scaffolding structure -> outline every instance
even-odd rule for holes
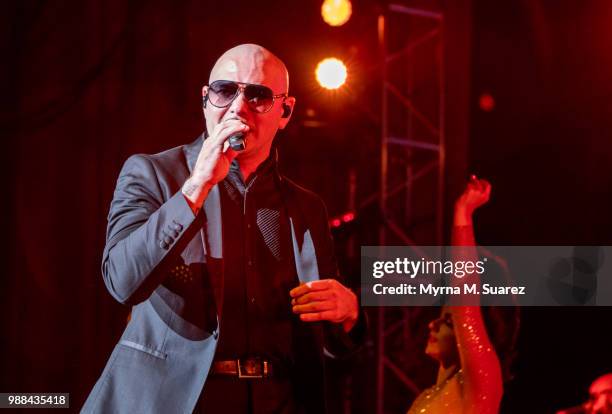
[[[379,247],[395,242],[414,248],[419,245],[443,245],[445,150],[444,122],[445,94],[444,47],[444,17],[442,13],[390,3],[378,18],[378,33],[380,56],[382,64],[382,116],[379,208],[383,219],[378,232]],[[410,341],[409,325],[418,310],[409,308],[392,309],[381,306],[377,309],[376,414],[383,414],[385,407],[385,383],[388,375],[395,377],[413,396],[421,392],[416,382],[397,361],[398,354],[387,346],[390,337],[404,334],[401,340]],[[432,214],[424,217],[418,210],[425,210],[423,200],[428,200],[425,207]],[[422,77],[417,66],[421,66]]]

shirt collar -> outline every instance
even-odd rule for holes
[[[276,149],[272,148],[269,155],[256,169],[251,176],[249,181],[252,181],[256,177],[273,177],[278,175],[278,167],[277,158],[278,158]],[[236,157],[232,162],[230,166],[230,170],[229,174],[234,180],[238,179],[244,184],[246,184],[244,178],[240,169],[238,160]]]

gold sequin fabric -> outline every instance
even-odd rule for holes
[[[423,391],[414,402],[407,414],[462,414],[462,409],[463,403],[462,399],[463,379],[463,373],[461,369],[457,373],[442,383],[429,388]]]

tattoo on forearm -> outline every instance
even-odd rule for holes
[[[197,190],[199,186],[197,184],[189,183],[185,183],[185,184],[183,187],[183,193],[188,196],[192,196]]]

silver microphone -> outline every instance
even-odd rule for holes
[[[244,136],[245,134],[241,132],[239,132],[234,134],[229,137],[229,144],[231,148],[235,151],[241,151],[245,149],[246,145],[244,140]]]

